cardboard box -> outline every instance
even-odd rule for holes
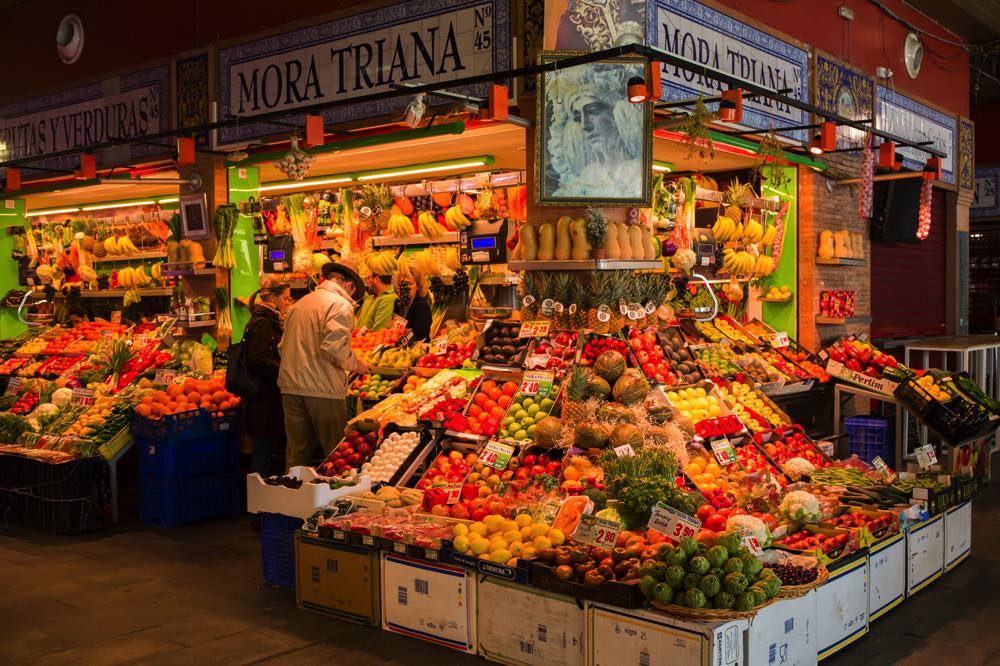
[[[869,553],[869,622],[873,622],[897,606],[905,599],[906,589],[906,534],[899,533],[871,547]]]
[[[944,518],[945,554],[945,571],[949,571],[968,557],[971,551],[972,523],[971,502],[966,502],[947,511]]]
[[[508,664],[528,665],[561,664],[568,666],[583,666],[585,658],[585,615],[582,604],[574,599],[490,578],[483,578],[478,584],[477,623],[479,654],[492,661]]]
[[[868,552],[861,552],[828,566],[830,573],[829,579],[816,590],[818,660],[822,660],[836,653],[868,633]]]
[[[927,521],[911,527],[907,534],[907,596],[911,596],[922,589],[942,575],[944,567],[944,518],[943,514],[934,517]]]
[[[476,580],[473,573],[457,567],[431,563],[383,551],[381,555],[381,616],[383,629],[420,639],[472,654],[477,652],[476,629]]]
[[[827,373],[832,377],[854,384],[858,385],[868,390],[889,396],[893,396],[895,391],[899,387],[898,383],[882,378],[874,378],[859,372],[848,369],[845,365],[832,359],[828,359],[826,367]]]
[[[773,666],[808,666],[817,664],[817,616],[816,591],[811,591],[802,597],[783,599],[761,609],[752,620],[746,633],[747,638],[745,663],[749,665]]]
[[[720,622],[693,622],[673,617],[658,611],[628,610],[590,603],[587,608],[587,666],[616,666],[622,664],[680,664],[696,666],[737,666],[744,664],[743,650],[748,621],[743,619]]]
[[[297,534],[295,539],[297,573],[296,578],[296,600],[299,608],[333,616],[362,624],[377,626],[380,620],[379,565],[376,553],[371,549],[334,543]]]

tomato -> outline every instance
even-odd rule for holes
[[[704,528],[716,532],[724,532],[726,529],[727,518],[720,512],[710,514],[704,522]]]
[[[741,515],[747,515],[747,513],[744,509],[737,507],[735,507],[730,510],[730,516]]]
[[[704,523],[708,517],[715,513],[715,510],[713,506],[709,504],[704,504],[697,509],[696,515],[698,519]]]

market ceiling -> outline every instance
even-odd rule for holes
[[[774,91],[754,83],[675,55],[661,49],[635,44],[629,44],[597,52],[583,54],[556,61],[527,66],[503,72],[478,75],[456,80],[418,85],[402,89],[392,89],[357,98],[344,98],[287,110],[275,111],[254,116],[254,122],[268,122],[316,114],[338,107],[412,96],[421,93],[432,93],[452,88],[520,78],[625,55],[638,55],[711,78],[732,88],[742,89],[744,93],[767,98],[810,113],[840,125],[855,127],[902,146],[913,147],[933,157],[946,157],[944,153],[924,143],[917,143],[822,109],[811,104],[788,96],[782,91]],[[28,157],[0,162],[0,167],[18,167],[38,161],[78,155],[136,143],[148,143],[236,126],[241,119],[233,117],[215,122],[151,134],[138,139],[114,140],[89,146],[83,149],[72,149],[50,153],[40,157]],[[780,133],[781,128],[774,128]]]

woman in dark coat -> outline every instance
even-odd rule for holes
[[[286,283],[272,283],[256,293],[250,299],[251,318],[244,331],[248,368],[253,375],[266,384],[267,388],[262,395],[254,399],[245,401],[245,431],[252,440],[251,472],[259,473],[263,478],[269,476],[275,448],[279,440],[285,436],[281,394],[277,384],[280,361],[278,347],[282,334],[282,321],[285,311],[291,303],[290,286]]]

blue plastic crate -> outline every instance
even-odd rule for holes
[[[236,515],[239,510],[239,491],[236,474],[228,473],[178,481],[159,481],[147,478],[139,480],[141,523],[148,525],[172,528],[191,522],[215,517]]]
[[[293,589],[296,581],[296,570],[294,536],[295,531],[302,528],[304,521],[300,518],[271,513],[260,513],[261,560],[263,577],[269,584]]]
[[[849,436],[849,454],[855,454],[870,464],[875,457],[880,457],[891,469],[896,470],[895,449],[895,419],[880,417],[855,416],[846,419],[845,426]]]
[[[132,433],[135,437],[164,442],[175,442],[203,436],[207,431],[207,413],[202,410],[190,410],[164,416],[154,419],[144,417],[136,413],[134,407],[131,409],[130,426]]]
[[[242,423],[242,412],[239,406],[227,409],[218,409],[210,411],[205,411],[206,432],[210,434],[223,434],[232,433],[240,430]]]
[[[228,434],[224,433],[177,441],[167,442],[139,437],[137,441],[140,475],[145,478],[163,481],[174,481],[210,475],[231,474],[235,475],[238,469],[238,449],[237,440],[233,433]]]

